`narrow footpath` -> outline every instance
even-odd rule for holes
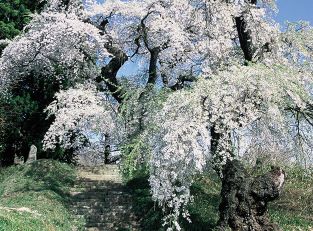
[[[138,220],[131,210],[132,206],[131,196],[125,191],[117,165],[105,165],[101,166],[77,166],[78,176],[71,193],[72,201],[72,210],[76,219],[85,219],[85,230],[92,231],[139,231],[140,228]]]

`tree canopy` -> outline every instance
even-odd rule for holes
[[[290,157],[297,155],[301,146],[302,153],[310,153],[312,145],[312,64],[313,36],[312,29],[307,22],[292,23],[282,32],[271,16],[277,11],[274,0],[253,0],[185,0],[106,1],[102,4],[89,0],[83,5],[79,0],[65,1],[50,0],[41,14],[35,14],[23,33],[8,44],[0,60],[0,81],[4,94],[10,94],[15,84],[23,82],[30,75],[58,82],[60,91],[47,110],[56,117],[44,138],[45,149],[52,149],[58,145],[65,149],[83,147],[88,128],[98,135],[109,134],[121,142],[126,168],[132,169],[139,165],[149,166],[152,198],[167,211],[165,223],[171,222],[179,231],[178,216],[188,218],[188,212],[183,208],[192,198],[189,189],[195,175],[211,166],[218,172],[228,159],[258,150],[284,153]],[[120,76],[124,67],[130,63],[136,66],[136,74]],[[62,88],[64,81],[67,87]]]

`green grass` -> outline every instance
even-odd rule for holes
[[[191,188],[191,192],[194,197],[194,202],[187,206],[191,216],[192,223],[190,223],[184,219],[181,220],[182,228],[189,231],[196,230],[198,231],[203,230],[212,230],[214,229],[219,218],[219,214],[218,210],[221,199],[220,195],[221,189],[221,182],[218,176],[213,172],[207,173],[197,177],[192,187]]]
[[[278,199],[269,204],[269,214],[272,222],[278,222],[284,231],[295,231],[293,230],[313,231],[313,185],[312,176],[305,175],[303,169],[294,166],[284,168],[287,174],[285,184],[282,193]],[[219,216],[218,208],[221,201],[220,193],[221,189],[221,181],[215,173],[211,172],[197,177],[191,189],[191,191],[194,196],[194,202],[188,206],[191,217],[192,224],[183,219],[180,220],[183,230],[189,231],[213,230],[216,226]],[[167,229],[162,226],[162,220],[163,214],[161,210],[151,199],[149,185],[147,176],[137,177],[141,174],[135,174],[138,176],[127,182],[127,186],[130,192],[133,196],[133,205],[134,211],[141,219],[140,221],[144,231],[162,231]],[[267,168],[258,173],[262,173],[270,168]]]
[[[75,169],[66,164],[51,160],[39,160],[32,164],[26,164],[19,166],[14,166],[7,168],[0,168],[0,207],[14,208],[12,210],[0,209],[0,231],[61,230],[71,230],[74,225],[79,226],[82,224],[74,222],[69,209],[71,201],[69,192],[69,188],[73,185],[76,174]],[[293,166],[284,168],[287,175],[283,191],[280,197],[269,204],[269,211],[270,217],[273,222],[278,222],[284,231],[302,230],[305,231],[313,231],[313,186],[312,175],[306,174],[303,169]],[[219,218],[218,207],[221,200],[220,196],[221,184],[220,179],[212,172],[197,176],[195,182],[191,189],[194,199],[194,203],[191,203],[188,208],[192,219],[192,224],[182,219],[180,221],[184,230],[187,231],[214,230],[214,229]],[[133,207],[135,212],[139,218],[144,231],[162,231],[167,229],[162,226],[162,219],[163,215],[162,211],[151,199],[148,176],[140,173],[135,175],[136,177],[126,183],[129,191],[133,196]],[[24,207],[30,209],[33,213],[19,211],[13,210]]]
[[[140,217],[140,223],[144,230],[151,231],[162,230],[166,230],[162,226],[162,220],[163,214],[160,208],[157,207],[151,198],[150,189],[148,181],[148,176],[146,175],[144,176],[139,176],[127,182],[126,186],[131,194],[133,203],[133,208],[137,216]]]
[[[281,228],[285,231],[303,230],[308,231],[313,231],[313,176],[308,174],[302,169],[296,166],[289,167],[285,167],[286,175],[286,179],[283,191],[279,198],[271,203],[270,202],[269,208],[269,212],[271,220],[280,224]]]
[[[70,205],[71,201],[69,191],[70,186],[72,186],[75,178],[75,171],[71,166],[52,160],[38,160],[35,163],[9,167],[0,169],[0,207],[5,207],[11,209],[0,209],[0,231],[35,230],[71,230],[74,222],[70,212]],[[18,208],[29,208],[31,212],[17,211]]]
[[[190,223],[184,219],[180,220],[183,230],[189,231],[196,230],[200,231],[203,230],[213,230],[218,220],[218,207],[221,200],[220,196],[221,184],[218,177],[214,172],[209,174],[205,174],[198,176],[195,182],[191,188],[192,195],[194,195],[194,203],[189,204],[188,208],[192,222]],[[165,231],[167,227],[162,227],[162,219],[164,215],[161,209],[152,201],[150,191],[148,180],[148,176],[144,176],[140,177],[136,177],[128,181],[126,185],[133,198],[133,207],[134,211],[140,219],[141,225],[144,231]]]

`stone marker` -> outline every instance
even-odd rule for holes
[[[26,163],[32,163],[36,161],[37,157],[37,147],[35,145],[31,145],[31,146],[28,157]]]
[[[14,164],[17,165],[25,164],[24,163],[24,157],[22,156],[18,156],[15,154],[14,160]]]

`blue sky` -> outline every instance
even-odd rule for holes
[[[279,10],[279,11],[276,17],[274,17],[275,21],[279,23],[283,26],[284,21],[288,20],[288,21],[292,22],[297,21],[309,21],[311,26],[313,26],[313,0],[277,0],[277,6]]]

